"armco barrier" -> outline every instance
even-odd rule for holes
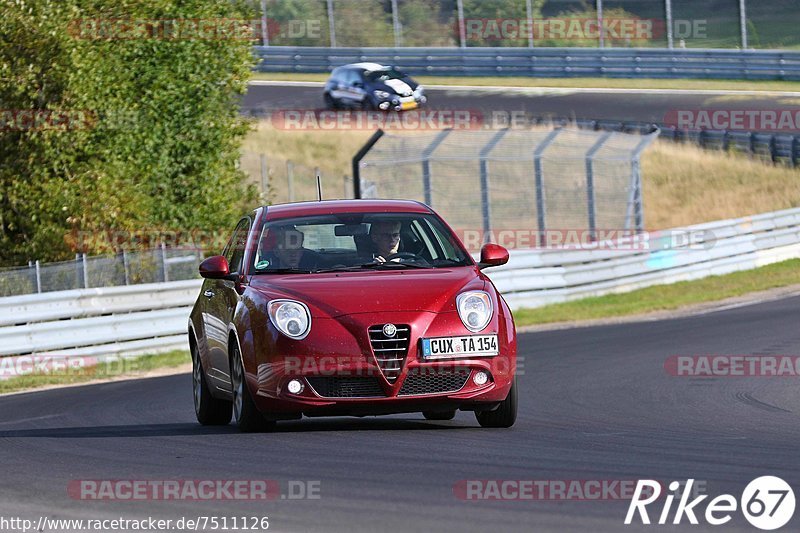
[[[704,49],[598,48],[514,48],[510,47],[490,48],[352,48],[257,46],[254,53],[260,61],[256,68],[260,72],[287,72],[310,73],[327,72],[346,63],[367,62],[395,65],[413,75],[569,77],[666,78],[700,78],[800,81],[800,51],[780,51]]]
[[[595,250],[512,250],[510,263],[487,272],[513,308],[534,307],[554,303],[748,269],[800,256],[800,208],[709,223],[679,229],[641,235],[636,238],[649,242],[649,248],[628,246],[627,250],[604,248],[601,243]],[[201,287],[200,279],[156,284],[75,290],[2,298],[0,304],[4,312],[0,317],[0,356],[35,354],[59,356],[116,357],[188,347],[186,334],[188,315]],[[687,236],[691,236],[692,247],[687,246]]]

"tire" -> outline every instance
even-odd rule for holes
[[[325,104],[325,108],[329,110],[335,110],[339,107],[338,106],[333,98],[330,94],[331,93],[325,93],[323,98]]]
[[[231,349],[231,375],[233,399],[232,405],[234,421],[242,432],[261,432],[275,428],[276,422],[267,420],[257,408],[254,403],[244,377],[244,372],[242,364],[242,358],[238,347],[234,346]]]
[[[228,425],[231,419],[232,407],[232,402],[215,398],[211,394],[202,365],[197,348],[193,341],[191,344],[191,350],[193,369],[192,374],[194,403],[195,411],[198,422],[202,425]]]
[[[493,411],[475,412],[478,423],[483,427],[490,428],[508,428],[513,426],[516,420],[518,399],[517,388],[517,381],[515,376],[508,394],[505,400]]]
[[[450,411],[423,411],[423,415],[427,420],[442,421],[452,420],[456,414],[455,409]]]

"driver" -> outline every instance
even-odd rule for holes
[[[400,242],[400,235],[401,223],[398,221],[380,221],[372,224],[370,230],[370,236],[373,247],[373,255],[375,260],[382,263],[387,261],[387,258],[398,253]],[[396,257],[393,261],[400,261]]]

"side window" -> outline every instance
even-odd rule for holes
[[[347,74],[347,83],[353,87],[357,82],[363,82],[361,72],[357,70],[349,70]]]
[[[231,272],[240,272],[245,252],[246,245],[250,227],[250,220],[246,218],[241,220],[235,229],[231,239],[223,254],[228,261]]]

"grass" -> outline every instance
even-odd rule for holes
[[[670,228],[800,206],[800,170],[764,163],[742,154],[708,151],[691,144],[678,144],[668,141],[659,141],[644,153],[642,161],[645,225],[650,230]],[[267,122],[259,122],[243,145],[242,167],[257,184],[260,178],[258,153],[267,152],[271,178],[271,199],[276,202],[287,202],[286,160],[295,162],[295,200],[314,200],[316,196],[313,168],[318,165],[323,175],[324,194],[326,198],[340,198],[352,194],[349,187],[345,190],[342,177],[351,175],[351,158],[370,136],[372,131],[280,131]]]
[[[414,76],[415,80],[424,85],[510,86],[515,87],[582,88],[661,89],[716,90],[767,91],[778,92],[800,92],[800,82],[739,80],[683,79],[575,78],[497,77]],[[325,82],[329,75],[324,73],[316,74],[284,73],[253,73],[253,80]]]
[[[126,377],[134,378],[139,377],[150,371],[166,368],[174,368],[189,363],[191,359],[188,351],[179,350],[156,354],[152,354],[100,364],[94,366],[65,371],[46,373],[33,373],[0,381],[0,394],[55,385],[66,385],[86,383],[90,381]]]
[[[800,259],[792,259],[755,269],[671,284],[654,286],[621,294],[612,294],[545,306],[538,308],[517,310],[514,315],[517,326],[618,317],[657,311],[673,310],[695,304],[717,301],[750,293],[789,285],[800,284]]]

